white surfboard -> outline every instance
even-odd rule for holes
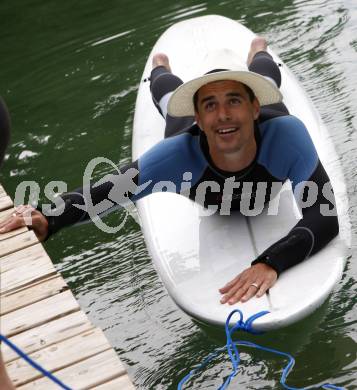
[[[325,248],[311,258],[281,274],[277,282],[265,296],[231,306],[219,304],[221,296],[218,289],[244,269],[265,249],[287,233],[297,222],[295,202],[288,182],[284,185],[280,199],[278,216],[268,216],[266,211],[255,217],[247,218],[235,213],[229,216],[214,215],[206,217],[201,207],[182,196],[168,193],[153,194],[137,202],[137,206],[146,242],[156,268],[169,294],[180,308],[196,319],[223,326],[229,313],[235,308],[242,310],[245,318],[265,309],[271,313],[257,319],[253,325],[256,330],[267,330],[286,326],[307,316],[323,303],[341,278],[346,258],[346,248],[350,240],[350,228],[347,213],[347,196],[341,168],[336,154],[326,129],[311,102],[287,67],[282,65],[282,90],[284,101],[291,113],[301,119],[309,130],[322,162],[330,177],[335,191],[339,213],[340,235]],[[221,16],[210,15],[179,22],[168,29],[156,43],[148,59],[143,75],[143,79],[150,75],[153,53],[164,52],[169,56],[172,71],[185,81],[194,77],[194,64],[201,62],[209,50],[224,48],[233,50],[241,55],[241,61],[245,62],[254,34],[239,23]],[[141,82],[136,103],[133,140],[133,160],[137,158],[164,137],[164,121],[152,103],[148,82]],[[270,51],[276,61],[282,63],[280,58]]]

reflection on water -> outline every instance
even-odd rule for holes
[[[130,161],[132,120],[137,88],[147,56],[159,35],[173,23],[186,18],[206,14],[221,14],[240,21],[254,31],[267,37],[276,51],[297,76],[317,107],[330,131],[344,170],[349,196],[349,210],[356,239],[357,231],[357,199],[356,174],[357,152],[357,83],[355,67],[357,54],[357,6],[355,0],[284,0],[239,2],[231,0],[212,2],[145,0],[99,2],[92,0],[83,3],[32,0],[31,4],[6,1],[0,3],[2,55],[0,78],[0,93],[7,101],[13,120],[12,144],[1,174],[0,181],[13,196],[19,180],[37,179],[42,189],[49,180],[64,180],[71,189],[81,184],[81,176],[88,161],[94,157],[103,156],[122,163]],[[165,291],[153,268],[138,227],[133,221],[117,236],[106,235],[92,226],[84,226],[61,232],[45,245],[84,309],[94,322],[103,328],[120,356],[126,363],[131,376],[139,388],[173,389],[184,374],[214,348],[224,343],[218,330],[209,330],[193,322],[175,306]],[[356,388],[356,314],[353,309],[356,293],[357,265],[357,246],[355,242],[343,278],[329,302],[307,320],[286,329],[264,335],[260,342],[292,352],[297,360],[290,382],[294,387],[326,381],[351,389]],[[231,386],[247,389],[276,389],[284,361],[253,351],[245,350],[242,354],[242,368]],[[221,356],[203,375],[193,381],[195,388],[216,389],[231,370],[226,356]],[[113,226],[119,215],[110,215],[107,222]],[[105,174],[108,168],[104,167],[97,174]]]

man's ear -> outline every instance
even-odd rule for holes
[[[253,114],[254,120],[257,120],[260,114],[260,104],[257,98],[255,98],[252,103],[253,105]]]
[[[200,128],[202,130],[201,124],[200,117],[197,111],[195,109],[195,120],[197,124]]]

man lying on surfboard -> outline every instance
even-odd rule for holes
[[[239,301],[244,302],[254,296],[260,297],[274,284],[279,274],[317,252],[338,234],[338,222],[335,207],[335,201],[329,179],[322,165],[306,128],[300,120],[290,115],[282,100],[280,91],[281,77],[279,67],[268,53],[265,38],[255,38],[252,43],[246,66],[235,62],[232,52],[224,49],[219,53],[209,53],[199,77],[184,83],[171,72],[168,58],[163,54],[154,55],[150,87],[155,105],[166,120],[165,138],[132,163],[120,168],[120,172],[109,175],[98,184],[61,195],[63,208],[59,214],[57,209],[45,216],[37,210],[32,211],[32,227],[40,239],[45,239],[63,227],[90,220],[91,214],[87,207],[89,196],[91,205],[96,205],[127,193],[127,198],[133,202],[163,188],[159,183],[170,182],[174,185],[165,188],[183,195],[207,207],[218,206],[222,215],[234,210],[242,212],[243,199],[253,204],[263,197],[264,205],[276,195],[276,185],[290,180],[297,200],[304,201],[309,194],[304,188],[305,182],[314,182],[317,188],[316,199],[310,207],[301,208],[302,218],[287,235],[272,245],[252,261],[251,265],[219,290],[223,295],[220,303],[234,304]],[[0,232],[6,232],[24,224],[23,212],[29,209],[23,205],[14,215],[0,225]],[[252,183],[252,189],[247,193],[244,189],[244,183]],[[220,61],[220,67],[211,65],[217,62],[217,54]],[[100,212],[111,211],[114,206]],[[182,186],[182,177],[187,181]]]

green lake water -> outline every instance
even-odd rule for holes
[[[220,14],[238,20],[257,33],[267,37],[271,45],[298,78],[318,109],[329,130],[344,170],[349,199],[349,212],[353,233],[352,247],[342,280],[326,304],[313,315],[291,327],[249,339],[293,353],[297,363],[289,378],[289,385],[299,387],[327,381],[349,389],[357,389],[356,337],[357,221],[357,66],[357,0],[312,0],[191,1],[135,0],[77,1],[1,0],[0,5],[0,93],[8,104],[12,119],[12,142],[0,175],[0,181],[12,197],[19,182],[36,179],[42,190],[51,179],[67,182],[69,190],[81,186],[82,175],[87,164],[94,157],[103,156],[123,165],[131,160],[131,136],[136,95],[146,58],[158,37],[173,23],[190,17],[211,14]],[[199,362],[213,349],[224,344],[223,332],[197,325],[175,305],[166,292],[152,265],[139,227],[131,218],[117,235],[105,234],[91,224],[61,231],[44,245],[83,308],[93,322],[102,328],[127,368],[130,376],[139,389],[173,389],[193,365]],[[261,352],[245,349],[242,353],[242,367],[231,385],[231,389],[278,389],[281,370],[285,360]],[[223,355],[199,377],[191,382],[193,389],[216,389],[230,372],[229,360]],[[108,224],[115,225],[121,213],[114,213],[105,219]],[[101,175],[109,172],[110,166],[104,166],[95,173]]]

